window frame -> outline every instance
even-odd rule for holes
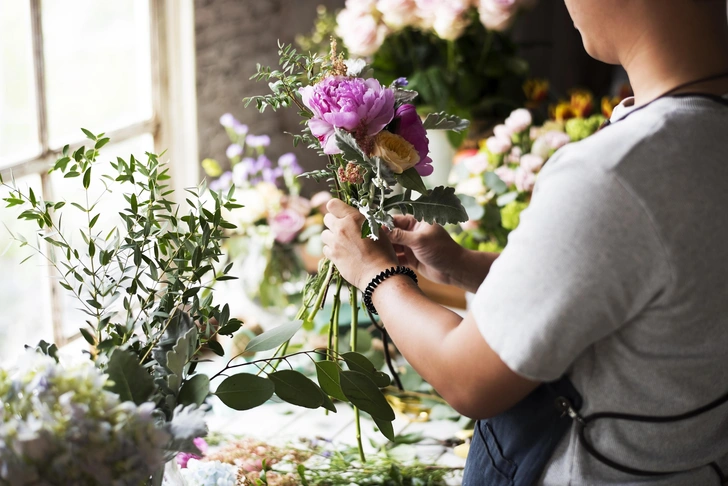
[[[152,97],[152,114],[149,119],[137,122],[106,132],[114,143],[120,143],[138,136],[149,134],[153,135],[155,152],[160,153],[165,150],[169,160],[174,160],[176,164],[170,164],[171,185],[179,195],[181,189],[195,185],[199,176],[199,166],[197,158],[197,143],[194,28],[194,0],[149,0],[150,49]],[[12,161],[0,170],[5,179],[36,175],[40,176],[43,199],[56,200],[48,169],[62,154],[62,147],[50,147],[48,132],[48,102],[46,92],[44,42],[42,24],[42,0],[28,0],[30,4],[30,13],[37,130],[40,151],[37,155]],[[81,337],[80,331],[68,336],[63,331],[63,290],[53,277],[43,283],[49,286],[51,316],[54,341],[59,348]],[[85,143],[83,139],[65,141],[73,151]]]

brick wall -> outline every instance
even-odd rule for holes
[[[245,109],[241,100],[247,96],[267,93],[267,85],[249,80],[256,70],[256,63],[274,66],[278,63],[277,40],[291,44],[297,34],[310,32],[316,15],[316,6],[323,4],[333,9],[343,7],[344,0],[195,0],[195,21],[197,69],[198,123],[200,158],[212,157],[222,162],[226,160],[224,153],[230,141],[218,121],[221,115],[229,111],[242,122],[249,125],[252,134],[269,134],[273,141],[268,152],[273,158],[293,149],[291,137],[283,133],[297,130],[298,117],[293,109],[277,113],[267,111],[261,115],[252,105]],[[316,155],[302,150],[298,150],[303,165],[309,167],[318,162]]]

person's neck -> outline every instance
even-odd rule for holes
[[[725,73],[727,77],[711,81],[692,84],[677,92],[700,92],[721,95],[728,93],[728,32],[724,31],[719,35],[709,35],[697,32],[693,35],[683,34],[679,40],[667,38],[668,34],[661,38],[645,33],[633,44],[625,55],[622,63],[628,74],[635,97],[635,107],[648,103],[681,85],[711,76]]]

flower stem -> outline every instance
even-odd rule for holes
[[[349,285],[351,313],[351,321],[350,346],[352,352],[356,352],[357,346],[358,324],[358,313],[357,294],[358,290],[354,285]],[[356,430],[356,434],[357,444],[361,461],[364,463],[366,460],[363,448],[361,433],[360,414],[358,407],[354,407]]]

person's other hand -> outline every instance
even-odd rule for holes
[[[384,231],[394,245],[400,264],[409,266],[428,279],[442,284],[452,284],[453,271],[457,271],[458,260],[463,250],[461,246],[456,243],[442,226],[419,222],[410,215],[394,216],[395,228],[390,231]]]
[[[380,232],[380,238],[376,241],[369,238],[362,238],[361,233],[364,216],[356,209],[349,206],[339,199],[333,199],[326,204],[328,212],[324,217],[324,223],[327,228],[321,235],[324,256],[332,261],[344,279],[364,292],[371,279],[384,270],[398,265],[398,260],[392,245],[384,232]]]

